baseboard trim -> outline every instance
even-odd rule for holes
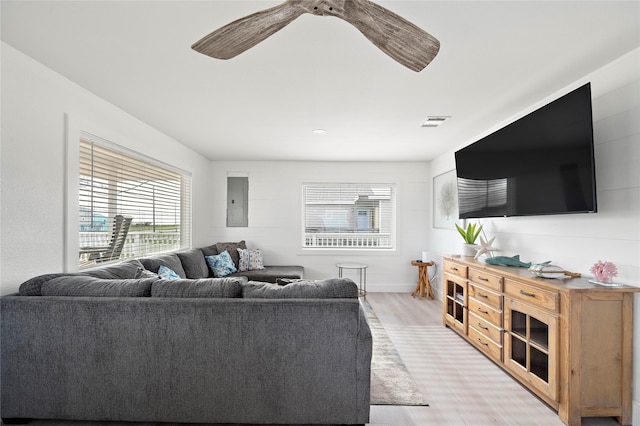
[[[367,284],[367,292],[392,293],[411,293],[415,289],[416,285],[414,284]]]
[[[415,284],[367,284],[367,291],[370,293],[406,293],[410,295],[415,290],[416,286]],[[436,299],[441,300],[440,292],[438,286],[432,286],[433,293]]]

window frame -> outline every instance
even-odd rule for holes
[[[301,222],[300,249],[302,253],[316,252],[321,253],[355,253],[355,252],[372,254],[377,253],[387,253],[396,252],[398,231],[397,220],[397,208],[398,204],[397,187],[396,183],[360,182],[303,182],[301,186]],[[358,201],[353,200],[351,228],[348,232],[330,232],[326,234],[339,235],[343,233],[345,241],[336,245],[308,245],[309,234],[315,234],[308,231],[309,225],[307,213],[309,203],[307,203],[307,188],[319,188],[324,187],[341,187],[346,190],[357,192],[364,189],[381,188],[389,190],[390,206],[382,209],[378,203],[378,211],[375,215],[376,208],[371,205],[358,206]],[[357,215],[360,210],[367,210],[373,213],[369,218],[369,229],[377,223],[377,232],[364,232],[358,230]],[[381,245],[369,242],[377,239],[388,239],[388,245]],[[387,210],[387,217],[383,218],[383,210]],[[363,237],[360,242],[355,241],[357,236]],[[379,232],[387,228],[389,232]],[[339,209],[335,209],[337,214]],[[377,215],[377,220],[373,217]],[[317,234],[325,234],[321,232]],[[387,233],[388,237],[384,237]]]
[[[180,250],[192,247],[193,205],[193,184],[191,172],[164,162],[110,141],[115,140],[126,140],[118,133],[114,133],[109,130],[65,113],[65,151],[64,162],[66,173],[64,174],[65,188],[63,203],[64,211],[63,232],[62,271],[67,272],[75,272],[79,270],[79,234],[80,216],[79,212],[80,138],[95,138],[103,142],[105,146],[119,151],[125,154],[178,173],[185,177],[188,182],[187,198],[181,202],[181,237]]]

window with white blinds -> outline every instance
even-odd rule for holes
[[[341,249],[391,250],[395,248],[396,208],[395,186],[390,184],[306,183],[303,187],[303,229],[302,248]]]
[[[189,174],[138,155],[116,149],[113,145],[98,138],[86,136],[80,139],[79,172],[79,267],[92,266],[97,263],[138,257],[190,247],[191,243],[191,178]],[[114,243],[114,224],[119,216],[130,218],[128,232],[124,233],[124,244],[120,249],[109,253],[109,249]]]

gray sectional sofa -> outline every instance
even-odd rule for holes
[[[203,257],[214,250],[213,246],[150,258],[126,261],[73,274],[50,274],[36,277],[22,284],[19,293],[1,297],[1,416],[7,423],[33,419],[249,424],[363,424],[369,421],[371,333],[358,296],[357,284],[348,279],[293,282],[285,286],[257,281],[252,273],[261,273],[264,280],[302,278],[302,267],[271,267],[242,276],[234,274],[223,278],[211,278]],[[161,264],[174,270],[181,278],[172,280],[160,279],[155,273]]]

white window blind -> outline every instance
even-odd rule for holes
[[[112,144],[94,137],[87,136],[80,139],[79,184],[79,261],[80,267],[91,266],[101,262],[139,257],[190,247],[191,243],[191,178],[189,174],[140,156],[116,149]],[[121,252],[114,257],[105,258],[105,251],[99,252],[100,248],[109,247],[112,242],[115,218],[120,215],[131,219]]]
[[[303,233],[302,248],[337,249],[356,249],[389,250],[395,248],[396,210],[395,186],[390,184],[312,183],[303,184]]]

